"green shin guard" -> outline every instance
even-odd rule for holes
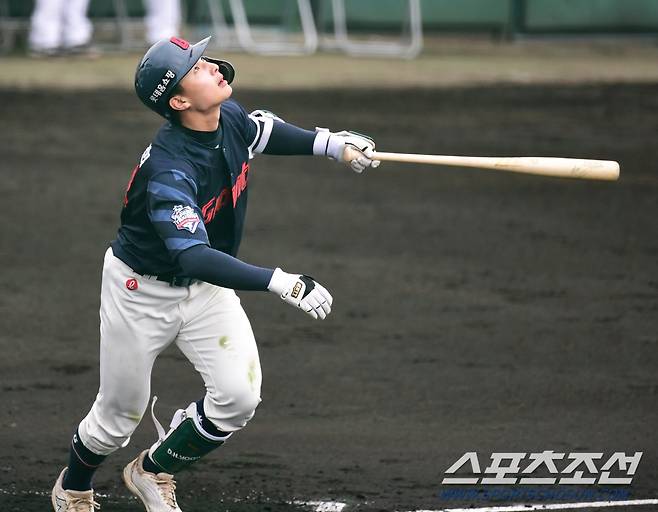
[[[191,403],[186,410],[180,409],[175,413],[170,425],[170,431],[165,435],[163,428],[157,420],[153,412],[153,407],[157,398],[154,397],[152,408],[153,419],[160,439],[149,449],[149,455],[152,461],[166,473],[173,474],[189,466],[213,450],[219,447],[229,438],[231,434],[224,437],[215,437],[203,431],[196,409],[196,403]]]

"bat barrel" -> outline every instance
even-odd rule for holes
[[[477,168],[558,177],[613,181],[619,179],[620,167],[617,161],[546,157],[482,157],[435,155],[375,152],[373,158],[383,161],[390,161],[425,164]]]

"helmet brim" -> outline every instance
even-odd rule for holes
[[[206,55],[205,54],[202,58],[207,61],[216,64],[219,68],[219,70],[228,84],[231,84],[235,76],[235,69],[233,65],[229,62],[224,60],[211,58]]]

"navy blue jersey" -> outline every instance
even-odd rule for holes
[[[138,166],[134,169],[127,188],[117,237],[112,243],[113,253],[138,273],[157,275],[180,275],[181,271],[176,258],[182,251],[199,244],[204,244],[230,255],[236,256],[241,241],[247,206],[250,156],[263,150],[272,130],[273,118],[264,119],[248,114],[236,101],[228,100],[222,104],[218,132],[206,133],[202,140],[192,132],[177,124],[167,123],[161,127],[152,143],[145,151]]]

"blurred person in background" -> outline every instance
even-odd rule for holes
[[[146,31],[146,38],[149,45],[154,45],[158,40],[167,39],[178,34],[181,18],[181,9],[180,0],[145,0],[146,15],[145,19]]]
[[[87,16],[89,0],[36,0],[31,20],[29,39],[30,55],[35,56],[53,56],[63,54],[93,55],[96,51],[90,45],[93,29],[91,22]]]

